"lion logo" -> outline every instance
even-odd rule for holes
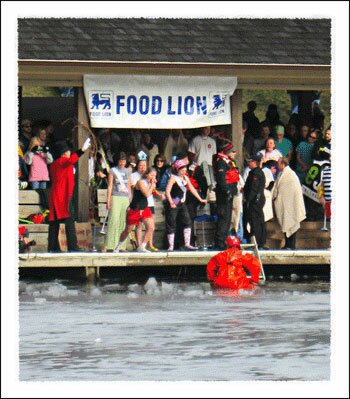
[[[100,96],[98,93],[94,93],[93,95],[92,93],[92,105],[91,109],[99,109],[100,105],[103,105],[103,110],[107,109],[111,109],[111,107],[110,98],[108,94],[103,94],[102,92]]]
[[[213,99],[214,105],[213,110],[218,109],[220,108],[218,107],[223,107],[225,103],[225,96],[215,95],[214,94]]]

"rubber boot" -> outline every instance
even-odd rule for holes
[[[168,250],[169,251],[173,251],[174,249],[174,243],[175,233],[172,233],[167,235],[169,245]]]
[[[185,228],[184,231],[184,244],[185,242],[184,248],[188,250],[198,250],[198,247],[193,246],[190,244],[191,234],[191,228]]]

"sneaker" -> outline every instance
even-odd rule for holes
[[[148,253],[152,252],[151,251],[145,248],[139,247],[137,248],[137,252]]]
[[[158,252],[159,251],[158,248],[157,248],[152,245],[153,246],[149,246],[148,249],[152,252]]]
[[[113,253],[119,253],[120,250],[117,246],[113,251]]]

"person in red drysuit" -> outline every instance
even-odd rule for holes
[[[240,240],[236,237],[228,236],[226,242],[229,248],[219,253],[211,258],[207,265],[207,277],[208,281],[212,282],[215,288],[245,289],[250,289],[255,288],[255,284],[259,284],[259,279],[261,268],[259,260],[250,254],[243,254],[240,248]],[[248,277],[245,268],[249,271],[251,277]]]
[[[60,252],[58,239],[60,223],[64,223],[66,232],[68,252],[77,252],[81,250],[78,246],[74,222],[70,209],[72,205],[71,203],[74,187],[74,164],[78,163],[79,157],[91,146],[90,137],[84,143],[82,148],[72,153],[66,141],[58,141],[55,145],[55,154],[57,158],[50,166],[51,182],[51,187],[49,201],[49,223],[48,248],[49,252]]]

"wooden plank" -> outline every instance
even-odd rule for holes
[[[19,218],[27,218],[30,214],[41,213],[42,211],[42,207],[38,205],[19,205],[18,210]]]
[[[156,253],[140,253],[134,252],[113,254],[115,253],[94,253],[90,252],[82,253],[66,253],[62,254],[36,253],[25,254],[19,256],[19,267],[88,267],[92,266],[99,267],[152,266],[204,266],[208,263],[209,259],[217,253],[216,251],[196,251],[194,252],[182,251],[167,252],[165,251]],[[263,264],[268,265],[330,265],[331,259],[331,254],[329,250],[301,250],[297,251],[259,251]]]
[[[48,233],[49,225],[47,224],[19,224],[19,226],[25,226],[30,234],[33,232],[40,233]]]
[[[104,203],[99,203],[98,206],[98,215],[100,218],[104,218],[106,214],[106,204]]]
[[[97,192],[97,199],[98,203],[103,202],[105,203],[107,200],[107,189],[98,189]]]
[[[330,90],[331,74],[329,65],[255,65],[229,64],[225,65],[191,64],[180,64],[172,63],[162,64],[149,62],[138,64],[133,63],[95,62],[86,63],[76,62],[64,62],[20,60],[18,73],[19,85],[50,86],[74,86],[83,87],[83,75],[97,69],[102,74],[151,74],[164,75],[173,74],[174,70],[181,75],[200,75],[208,77],[212,75],[229,76],[238,76],[238,89],[247,88],[251,90],[267,90],[271,89],[290,90]]]
[[[38,193],[34,190],[18,190],[18,200],[19,204],[40,204],[40,197]]]

